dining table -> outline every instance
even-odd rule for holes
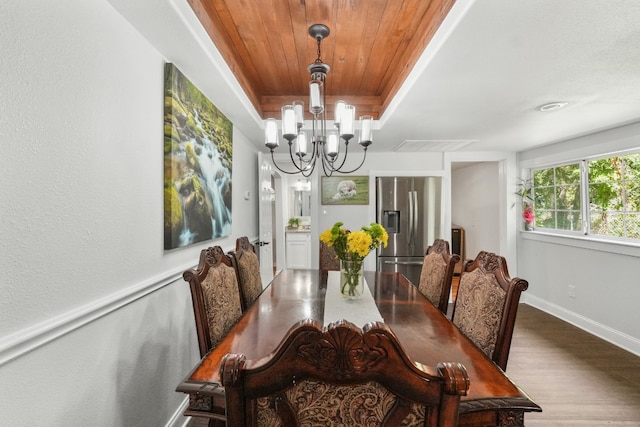
[[[458,362],[463,364],[468,373],[470,384],[467,395],[461,397],[459,409],[459,426],[500,426],[507,427],[524,426],[524,413],[543,410],[470,340],[401,273],[365,271],[365,293],[361,298],[349,299],[341,297],[339,290],[339,272],[315,269],[286,269],[279,273],[215,348],[208,352],[177,387],[175,391],[187,394],[190,399],[184,415],[221,420],[225,419],[225,396],[218,372],[222,358],[228,353],[243,353],[248,360],[269,357],[295,323],[305,319],[320,321],[324,326],[344,318],[360,327],[371,321],[384,321],[397,337],[407,355],[415,363],[434,367],[440,362]]]

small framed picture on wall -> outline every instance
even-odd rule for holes
[[[321,176],[321,204],[326,205],[365,205],[369,204],[369,176],[330,176],[332,177]]]

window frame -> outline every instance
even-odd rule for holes
[[[533,165],[523,170],[525,176],[532,179],[532,191],[534,210],[536,205],[534,172],[540,170],[551,169],[578,164],[580,178],[579,185],[580,199],[581,230],[569,230],[539,226],[535,223],[534,233],[584,239],[596,242],[606,242],[618,245],[622,244],[634,247],[640,247],[640,238],[634,238],[597,234],[592,234],[591,229],[591,218],[589,186],[589,162],[616,157],[622,157],[633,154],[640,154],[640,147],[636,147],[631,149],[590,156],[584,156],[580,159],[575,159],[545,164]],[[557,215],[557,203],[554,203],[554,215]],[[554,175],[554,195],[557,188]],[[626,176],[622,181],[627,181]]]

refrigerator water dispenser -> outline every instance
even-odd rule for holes
[[[382,226],[386,229],[388,234],[396,233],[400,233],[400,211],[396,210],[383,210],[382,219]]]

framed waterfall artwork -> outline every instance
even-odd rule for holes
[[[321,176],[321,205],[365,205],[369,204],[369,176]]]
[[[166,63],[164,73],[164,248],[168,250],[230,235],[232,216],[232,124],[173,64]]]

